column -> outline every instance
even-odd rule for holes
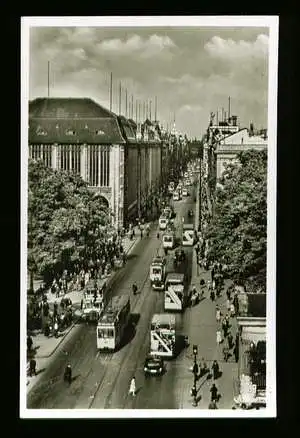
[[[83,180],[86,181],[87,181],[87,146],[88,145],[84,144],[82,146],[81,144],[80,155],[80,174]]]
[[[57,150],[58,146],[56,143],[52,145],[51,150],[51,160],[52,166],[51,164],[52,169],[56,170],[58,168],[57,163]]]

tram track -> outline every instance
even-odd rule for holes
[[[120,363],[118,365],[119,370],[114,380],[114,384],[112,389],[107,399],[111,396],[115,388],[117,380],[120,374],[125,361],[131,356],[131,352],[135,346],[133,342],[130,346],[130,351],[125,354],[124,352]],[[91,396],[91,400],[88,406],[88,409],[92,409],[95,402],[96,397],[99,392],[101,388],[105,378],[106,378],[109,367],[107,362],[106,368],[102,376],[100,381],[97,385],[97,388]],[[150,295],[152,299],[152,293],[150,294],[145,293],[141,304],[140,298],[142,297],[137,297],[134,303],[134,306],[130,314],[134,314],[137,308],[140,306],[140,315],[145,307],[145,304]],[[142,294],[145,289],[145,286],[148,280],[149,276],[148,270],[142,281],[142,285],[140,288],[140,294]],[[109,363],[113,358],[115,353],[109,353]],[[158,251],[161,246],[161,242],[159,246],[155,251]],[[107,400],[104,404],[107,405]],[[101,351],[99,356],[101,358]]]

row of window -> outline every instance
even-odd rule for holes
[[[105,146],[91,145],[87,149],[87,180],[90,186],[109,186],[110,162],[110,148]],[[80,145],[57,145],[57,161],[56,165],[57,169],[74,172],[80,174],[81,172],[81,149]],[[42,160],[47,167],[53,167],[52,158],[52,145],[29,145],[29,158],[36,160]]]
[[[40,127],[39,126],[36,130],[36,134],[40,136],[47,136],[48,134],[46,130]],[[75,130],[71,129],[67,129],[65,132],[65,135],[73,136],[77,134]],[[94,131],[93,134],[98,135],[105,135],[105,132],[99,129],[98,129]],[[88,127],[86,124],[85,129],[88,129]],[[57,130],[59,126],[60,125],[56,125]]]

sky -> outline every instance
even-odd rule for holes
[[[48,60],[50,66],[49,75],[50,97],[88,97],[109,109],[110,72],[113,76],[113,111],[119,114],[119,88],[121,82],[121,113],[125,116],[125,89],[127,89],[128,101],[141,102],[141,113],[144,102],[151,102],[152,118],[154,118],[154,102],[157,95],[157,119],[166,127],[172,127],[175,116],[176,127],[179,131],[191,138],[201,138],[208,125],[210,112],[222,114],[222,106],[228,112],[228,96],[231,100],[231,114],[238,115],[241,128],[249,126],[251,121],[257,129],[267,127],[269,28],[253,27],[119,27],[32,27],[30,31],[29,90],[29,99],[48,96]]]

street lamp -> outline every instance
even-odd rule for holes
[[[193,345],[193,352],[194,358],[193,371],[194,379],[193,386],[191,392],[192,397],[193,395],[193,401],[192,405],[196,407],[197,405],[197,394],[196,385],[198,374],[198,366],[197,361],[198,347],[197,345]]]

